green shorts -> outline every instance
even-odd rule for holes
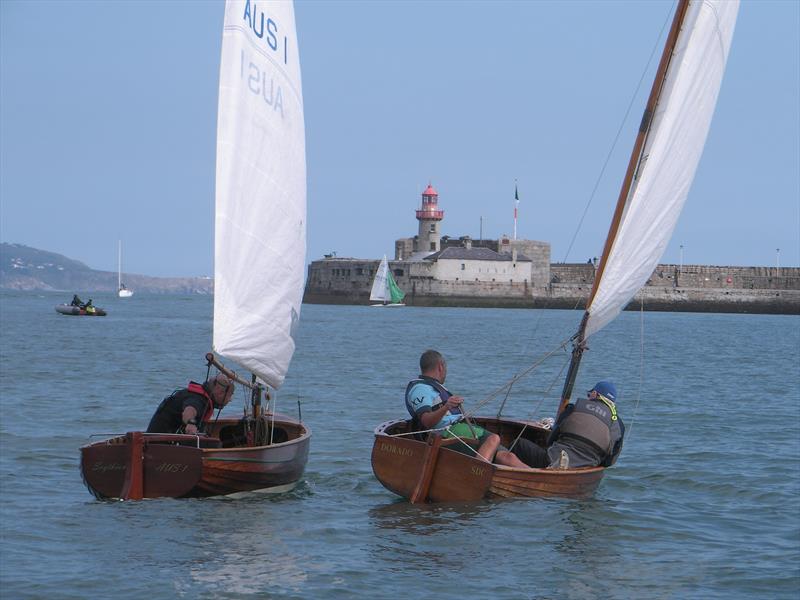
[[[481,444],[489,434],[483,427],[468,424],[464,422],[460,422],[453,425],[447,430],[443,431],[443,438],[448,439],[454,437],[458,437],[464,439],[465,441],[476,440]]]
[[[487,440],[492,433],[479,426],[460,422],[452,426],[449,430],[445,430],[442,437],[448,439],[456,437],[461,438],[458,442],[448,445],[447,449],[472,456],[476,454],[478,448]]]

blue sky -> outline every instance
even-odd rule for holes
[[[518,236],[552,243],[552,261],[581,261],[599,255],[655,66],[647,61],[672,11],[673,2],[338,2],[302,1],[296,4],[306,118],[308,173],[308,262],[330,252],[367,259],[393,253],[394,239],[416,234],[415,210],[428,181],[440,192],[444,234],[479,236],[482,217],[484,238],[513,233],[514,184],[517,180],[521,199]],[[220,1],[59,2],[2,0],[0,14],[0,239],[62,253],[99,269],[116,270],[117,239],[123,240],[127,272],[165,276],[213,274],[213,213],[217,87],[223,7]],[[800,1],[744,0],[713,124],[687,205],[662,262],[678,262],[682,244],[684,264],[798,266],[800,256]],[[621,134],[580,229],[578,225],[621,125]],[[622,121],[633,97],[631,115]]]

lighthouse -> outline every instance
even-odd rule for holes
[[[443,219],[444,211],[439,209],[438,204],[438,194],[430,183],[422,194],[422,204],[420,209],[416,210],[416,217],[419,222],[419,229],[418,236],[414,244],[414,252],[418,252],[427,254],[440,251],[440,221]]]

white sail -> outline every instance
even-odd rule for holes
[[[391,299],[388,280],[388,273],[389,273],[387,257],[384,255],[375,276],[369,300],[374,301],[389,302]]]
[[[306,173],[304,119],[299,58],[293,6],[292,2],[227,0],[225,9],[218,105],[215,252],[214,351],[248,369],[276,389],[282,384],[295,348],[294,335],[302,300],[306,245]]]
[[[118,242],[118,296],[121,298],[127,298],[133,296],[133,291],[129,290],[122,284],[121,273],[121,266],[122,262],[121,253],[121,239]]]
[[[651,276],[671,237],[695,174],[710,126],[729,51],[738,10],[738,0],[702,0],[691,2],[669,66],[661,95],[637,170],[637,177],[628,195],[619,230],[606,262],[597,291],[589,308],[585,337],[595,333],[616,317]]]

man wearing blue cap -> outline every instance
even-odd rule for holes
[[[611,466],[616,460],[622,448],[625,427],[617,412],[615,403],[617,396],[615,385],[609,381],[600,381],[590,390],[586,399],[579,399],[573,404],[569,404],[561,414],[550,436],[550,444],[547,451],[550,462],[550,468],[572,468],[598,466]]]
[[[566,407],[557,420],[549,437],[547,450],[530,443],[519,454],[523,461],[531,467],[558,469],[604,466],[612,466],[621,451],[625,429],[622,421],[617,412],[615,403],[617,395],[615,385],[609,381],[600,381],[588,392],[587,398],[578,400]]]

